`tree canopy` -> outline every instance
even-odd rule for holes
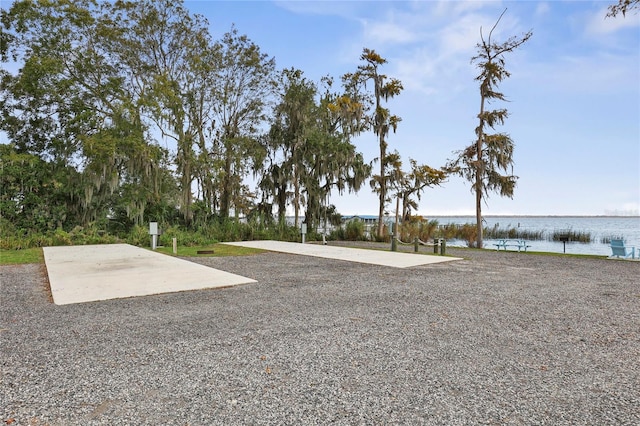
[[[417,208],[424,189],[445,182],[446,172],[409,160],[410,170],[403,170],[400,152],[389,152],[389,136],[403,120],[383,105],[403,91],[402,82],[381,72],[387,60],[374,50],[364,47],[356,71],[343,75],[338,85],[330,75],[312,82],[297,68],[277,70],[275,60],[233,25],[218,41],[212,38],[206,18],[190,12],[181,1],[19,0],[1,11],[0,56],[19,65],[17,72],[0,69],[0,128],[10,143],[0,146],[1,167],[0,220],[21,232],[47,232],[85,227],[126,231],[150,221],[196,227],[243,217],[258,217],[260,221],[284,223],[286,212],[293,209],[296,227],[303,219],[312,231],[335,219],[338,213],[331,203],[332,194],[357,193],[367,181],[379,198],[378,235],[382,235],[384,210],[393,195],[403,202],[402,216],[408,218]],[[492,42],[491,34],[478,45],[482,106],[476,131],[478,139],[459,159],[457,171],[475,179],[479,195],[498,188],[504,196],[513,193],[514,176],[502,176],[496,171],[511,164],[512,143],[505,134],[488,135],[485,130],[505,121],[506,110],[485,111],[484,101],[504,99],[496,85],[508,76],[502,55],[518,47],[531,35],[499,45]],[[366,130],[376,135],[379,156],[367,163],[352,141]]]

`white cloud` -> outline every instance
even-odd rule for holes
[[[358,56],[363,46],[373,48],[390,62],[385,67],[385,73],[401,80],[406,90],[415,90],[423,94],[431,95],[439,91],[438,87],[447,87],[447,92],[463,86],[460,81],[469,82],[472,78],[473,68],[469,62],[474,53],[481,26],[492,26],[499,15],[494,16],[496,2],[456,2],[443,4],[428,2],[416,2],[411,4],[403,3],[389,3],[391,8],[380,14],[370,17],[359,19],[362,31],[359,40],[349,40],[349,51],[358,51]],[[501,25],[511,29],[516,21],[505,16]],[[482,15],[477,10],[491,4],[491,12]],[[500,28],[494,36],[499,37]]]
[[[372,22],[368,20],[361,20],[364,32],[364,38],[373,44],[406,44],[417,40],[418,34],[410,28],[395,22]]]
[[[640,27],[640,14],[635,14],[631,13],[626,16],[620,15],[614,18],[606,18],[607,8],[603,7],[590,14],[585,16],[585,28],[587,35],[596,36],[611,34],[623,29],[629,28]]]
[[[479,10],[488,8],[488,7],[497,9],[504,8],[501,1],[489,0],[459,1],[439,0],[434,10],[435,13],[442,16],[449,17],[453,15],[458,15]]]
[[[451,57],[456,55],[462,53],[468,56],[474,51],[474,47],[478,43],[480,36],[480,28],[485,20],[481,15],[472,14],[474,15],[467,15],[453,21],[448,25],[442,28],[438,33],[440,54],[447,57]]]
[[[546,15],[550,12],[551,8],[547,2],[542,2],[537,5],[535,13],[536,18],[537,17],[541,17]]]
[[[638,92],[638,85],[630,82],[637,82],[640,75],[637,58],[633,60],[627,56],[619,56],[608,53],[601,53],[588,56],[568,56],[556,57],[552,62],[540,63],[530,63],[518,71],[521,78],[536,82],[558,93],[606,94]]]
[[[314,15],[329,15],[347,17],[353,16],[355,12],[363,3],[354,1],[303,1],[277,0],[273,3],[281,8],[297,14]]]

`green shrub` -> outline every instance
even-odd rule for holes
[[[136,225],[131,230],[126,238],[126,242],[132,245],[142,247],[150,246],[150,241],[149,228]]]
[[[66,245],[72,245],[72,242],[71,235],[62,229],[59,228],[54,231],[53,236],[52,244],[55,246]]]
[[[346,240],[346,235],[344,227],[341,226],[331,231],[328,237],[331,240]]]
[[[420,239],[421,241],[426,242],[432,239],[436,234],[438,230],[438,224],[437,220],[425,221],[418,218],[406,221],[400,225],[399,232],[400,240],[406,242],[413,242],[416,237]]]
[[[476,225],[469,224],[465,224],[458,227],[457,230],[458,232],[457,237],[467,242],[468,247],[475,247],[477,243],[477,229]]]
[[[450,239],[465,239],[461,237],[461,227],[467,225],[463,225],[453,224],[449,223],[439,228],[437,235],[439,238]]]
[[[345,225],[345,232],[344,239],[350,241],[359,241],[364,240],[365,233],[364,230],[364,224],[361,220],[357,219],[349,220]]]

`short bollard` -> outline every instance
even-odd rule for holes
[[[434,254],[438,254],[438,249],[439,239],[435,238],[434,239]]]
[[[416,252],[416,254],[419,250],[419,239],[420,238],[416,237],[414,239],[414,252]]]
[[[446,251],[446,241],[445,239],[441,239],[440,242],[440,255],[445,255]]]

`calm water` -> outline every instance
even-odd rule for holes
[[[601,242],[602,238],[623,237],[629,246],[635,246],[637,251],[640,247],[640,217],[636,216],[631,217],[623,216],[580,216],[576,217],[558,216],[485,216],[485,226],[490,228],[496,225],[501,229],[517,228],[528,231],[543,231],[545,237],[552,235],[554,231],[571,230],[575,232],[591,233],[592,243],[566,242],[566,253],[580,254],[611,255],[610,246]],[[558,242],[533,240],[528,242],[531,246],[530,250],[535,251],[563,253],[563,242]],[[470,223],[475,224],[475,216],[434,216],[428,218],[437,220],[441,225],[448,224],[461,224]],[[485,247],[490,248],[492,240],[485,240]]]

